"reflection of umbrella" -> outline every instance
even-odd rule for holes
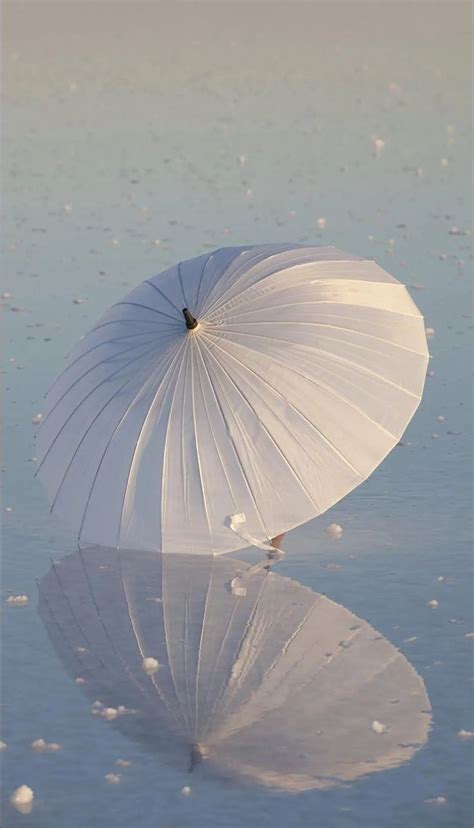
[[[420,401],[428,358],[423,319],[404,287],[372,261],[361,260],[330,247],[301,247],[289,244],[227,249],[184,262],[145,282],[109,310],[97,326],[72,351],[65,371],[48,394],[48,408],[39,433],[40,471],[54,505],[78,530],[80,540],[112,546],[179,552],[221,553],[260,543],[322,513],[365,479],[398,441]]]
[[[430,720],[428,699],[423,682],[400,652],[362,620],[331,600],[271,571],[215,556],[165,555],[91,547],[54,564],[40,585],[40,613],[62,660],[92,701],[92,712],[184,768],[199,761],[204,768],[288,790],[326,787],[401,764],[426,740]]]

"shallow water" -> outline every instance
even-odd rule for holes
[[[182,5],[171,11],[145,4],[92,3],[52,5],[14,2],[7,10],[5,181],[7,199],[3,291],[5,330],[5,461],[3,603],[4,614],[3,699],[4,825],[70,828],[121,826],[332,826],[336,827],[471,826],[470,769],[473,744],[456,738],[458,730],[474,731],[471,708],[473,627],[470,564],[472,473],[471,440],[471,237],[448,232],[471,228],[468,6],[463,4],[331,5]],[[90,714],[88,702],[62,667],[37,616],[37,581],[49,570],[50,560],[75,551],[73,537],[52,515],[34,471],[34,415],[42,411],[42,395],[61,368],[63,356],[99,315],[131,286],[176,261],[219,246],[272,240],[324,242],[374,259],[408,285],[435,334],[429,341],[432,358],[423,401],[402,442],[367,482],[321,518],[290,533],[285,540],[287,554],[277,571],[348,607],[398,646],[425,682],[434,713],[429,742],[409,764],[356,781],[345,788],[291,795],[196,775],[189,798],[179,793],[189,778]],[[36,792],[32,814],[20,815],[7,803],[11,791],[26,783]],[[118,757],[132,761],[117,786],[103,781]],[[36,754],[29,746],[38,737],[63,745],[57,753]],[[345,528],[341,540],[329,540],[324,529],[333,521]],[[29,596],[27,606],[6,606],[10,592]],[[379,158],[373,157],[372,136],[386,141]],[[326,230],[317,227],[319,217],[326,217]],[[442,796],[444,804],[424,802]]]

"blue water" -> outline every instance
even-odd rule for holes
[[[457,739],[459,729],[474,731],[472,708],[472,601],[470,508],[472,495],[471,236],[448,233],[472,228],[469,7],[461,3],[347,4],[179,4],[172,8],[138,3],[17,3],[6,9],[5,160],[6,219],[3,288],[14,296],[3,300],[5,413],[3,615],[3,751],[4,826],[32,825],[36,828],[215,827],[432,828],[466,828],[473,824],[470,785],[473,743]],[[34,471],[34,415],[42,411],[42,395],[61,368],[63,356],[106,308],[136,283],[176,261],[222,245],[272,241],[328,243],[374,259],[407,284],[435,334],[429,341],[432,358],[423,401],[403,440],[369,480],[327,514],[289,534],[279,572],[333,598],[369,622],[401,650],[424,679],[433,708],[433,726],[428,743],[407,766],[365,778],[343,789],[290,795],[198,778],[188,799],[179,793],[189,779],[90,715],[88,703],[60,665],[36,612],[36,580],[45,574],[52,558],[74,551],[73,537],[52,515]],[[18,814],[7,802],[12,790],[26,783],[36,792],[31,815]],[[104,778],[119,757],[132,761],[118,785],[107,785]],[[38,737],[61,743],[61,752],[38,755],[29,746]],[[323,531],[330,521],[343,525],[343,539],[332,542]],[[25,607],[5,605],[9,592],[30,596]],[[386,143],[380,158],[373,158],[371,139],[378,134]],[[328,220],[324,232],[316,227],[319,216]],[[440,796],[447,800],[439,805],[424,801]]]

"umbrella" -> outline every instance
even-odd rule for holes
[[[192,770],[292,791],[329,787],[405,763],[427,739],[431,710],[423,682],[402,654],[372,627],[339,604],[267,568],[266,562],[257,568],[225,557],[159,553],[90,547],[53,564],[39,586],[39,611],[61,660],[89,698],[91,714],[140,743],[182,771]]]
[[[219,554],[253,544],[268,547],[268,540],[324,512],[364,480],[397,443],[419,403],[425,379],[428,355],[423,319],[404,286],[374,263],[331,248],[276,244],[253,247],[226,248],[181,263],[144,282],[113,306],[69,355],[66,369],[47,394],[47,408],[39,433],[39,471],[54,507],[77,531],[81,544],[94,543],[121,548]]]

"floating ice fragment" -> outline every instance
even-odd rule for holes
[[[465,633],[464,637],[467,638],[474,638],[474,632],[468,632],[470,633]]]
[[[108,773],[104,775],[104,779],[110,784],[117,784],[120,782],[121,778],[120,774]]]
[[[8,513],[12,513],[13,511],[13,507],[7,506],[6,508],[5,506],[5,511]]]
[[[386,732],[388,727],[384,724],[376,720],[374,720],[371,726],[373,731],[378,734],[382,734]]]
[[[47,743],[44,739],[40,738],[31,743],[32,749],[38,752],[56,752],[61,749],[61,745],[53,742]]]
[[[23,594],[24,595],[18,595],[16,596],[10,595],[7,600],[7,603],[11,605],[20,605],[18,606],[24,605],[28,603],[28,596]]]
[[[157,672],[160,666],[158,660],[152,657],[148,657],[143,659],[142,665],[144,672],[148,674],[148,675],[152,675]]]
[[[442,805],[446,804],[447,800],[445,797],[441,796],[437,796],[437,797],[426,799],[423,801],[428,804]]]
[[[108,720],[113,720],[122,715],[137,712],[122,705],[120,705],[116,708],[110,707],[106,707],[101,701],[95,701],[92,705],[90,710],[93,715],[97,715]]]
[[[6,750],[7,746],[7,744],[3,741],[0,740],[0,751],[2,751]]]
[[[32,423],[35,425],[37,425],[41,423],[42,419],[42,415],[40,412],[32,417]]]
[[[181,790],[181,795],[184,796],[188,796],[191,794],[192,790],[190,786],[184,786]]]
[[[381,138],[375,135],[372,139],[372,144],[374,151],[375,157],[379,158],[385,146],[385,141]]]
[[[443,422],[445,420],[445,416],[443,415],[438,415],[436,419],[438,420],[436,421]]]
[[[462,729],[457,732],[456,736],[461,740],[470,740],[474,739],[474,731],[470,731]]]
[[[434,337],[435,333],[435,332],[434,328],[430,327],[426,327],[425,329],[425,333],[427,338],[431,338]]]
[[[10,798],[10,803],[20,812],[26,814],[30,813],[32,809],[34,794],[32,789],[26,785],[20,785],[12,794]]]
[[[433,599],[434,600],[430,600],[427,604],[428,607],[432,608],[436,608],[439,606],[439,602],[437,600]]]
[[[75,680],[75,683],[79,684],[83,684],[87,682],[86,681],[85,679],[81,677],[77,677]]]
[[[115,763],[117,766],[124,767],[128,767],[131,765],[131,761],[127,760],[124,760],[120,758],[118,759],[117,759]]]
[[[8,299],[12,298],[12,294],[11,293],[6,291],[1,293],[1,299],[7,300]]]
[[[340,539],[343,533],[343,529],[340,525],[335,523],[330,523],[326,529],[326,533],[330,538],[335,539]]]
[[[247,593],[247,590],[244,584],[244,580],[238,576],[232,579],[230,584],[231,590],[231,594],[238,597],[245,597]]]
[[[248,157],[244,154],[242,154],[238,156],[238,159],[240,167],[243,168],[246,162],[247,158]]]

